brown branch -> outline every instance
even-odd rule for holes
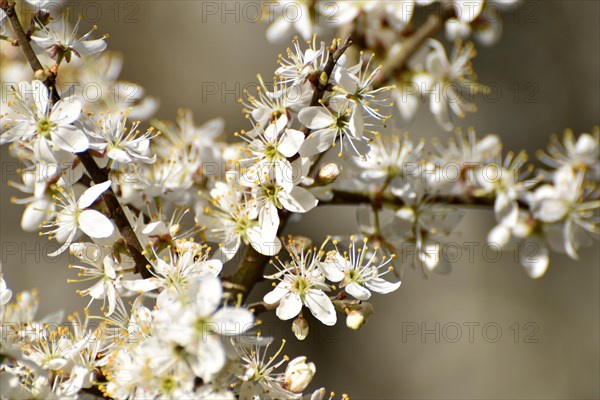
[[[109,216],[115,223],[124,240],[128,250],[134,261],[137,272],[141,274],[144,279],[153,277],[149,270],[150,267],[147,259],[143,254],[143,249],[120,204],[112,188],[110,188],[103,193],[102,197],[109,211]],[[109,180],[108,174],[97,165],[89,151],[77,154],[87,172],[89,173],[93,181],[97,184]]]
[[[60,98],[56,89],[56,82],[57,74],[54,68],[46,71],[36,55],[30,43],[30,38],[24,30],[20,22],[15,9],[15,2],[12,1],[0,0],[0,7],[5,13],[10,22],[14,32],[17,38],[17,42],[34,73],[45,76],[44,85],[49,89],[51,96],[51,100],[53,103],[59,100]]]
[[[317,71],[313,76],[311,80],[315,87],[309,107],[318,106],[326,93],[330,89],[330,85],[329,81],[336,65],[340,58],[344,53],[353,43],[351,36],[349,36],[340,46],[336,41],[329,50],[330,55],[323,71]],[[300,129],[307,137],[311,130],[305,126],[304,126]]]
[[[407,63],[420,48],[427,39],[432,37],[442,28],[448,19],[455,17],[455,12],[453,7],[443,7],[439,15],[431,14],[421,26],[409,37],[403,42],[399,51],[392,57],[388,57],[383,64],[382,73],[377,81],[380,87],[393,80],[397,76],[404,71]]]
[[[239,296],[244,300],[255,285],[263,279],[263,269],[269,258],[255,250],[252,246],[248,245],[243,258],[234,274],[230,277],[224,278],[229,284],[229,291],[230,300],[237,301]],[[330,79],[336,64],[344,53],[353,43],[350,36],[342,43],[334,42],[329,51],[329,58],[323,70],[316,72],[311,79],[315,87],[310,106],[318,106],[327,91],[330,90]],[[286,210],[279,210],[280,224],[278,232],[280,235],[284,228],[290,215]],[[304,126],[300,129],[307,137],[310,133],[310,129]],[[297,156],[291,159],[292,162]]]
[[[401,207],[406,204],[401,199],[390,194],[384,195],[380,195],[377,199],[367,194],[345,191],[334,190],[332,199],[320,202],[320,205],[326,206],[329,205],[349,205],[370,204],[378,207],[382,206]],[[466,198],[462,197],[452,196],[432,195],[427,199],[427,203],[431,203],[461,207],[480,207],[493,208],[494,204],[495,198],[491,197],[470,197]],[[519,200],[519,207],[525,209],[530,207]]]
[[[148,278],[152,276],[149,270],[149,262],[143,254],[143,249],[120,204],[112,188],[110,188],[101,195],[109,211],[109,216],[114,222],[123,237],[127,247],[136,265],[136,269],[144,278]],[[15,3],[4,0],[0,0],[0,7],[6,14],[10,22],[19,42],[19,46],[34,72],[44,71],[44,68],[37,57],[21,24],[15,9]],[[109,180],[108,174],[98,166],[89,151],[76,154],[93,181],[98,184]],[[55,84],[57,75],[56,70],[51,70],[44,82],[51,94],[52,102],[60,101],[60,97],[56,89]]]

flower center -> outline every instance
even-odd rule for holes
[[[161,390],[161,392],[167,394],[172,393],[176,386],[176,382],[172,376],[167,376],[163,378],[162,379],[160,384]]]
[[[280,189],[278,186],[274,185],[266,185],[264,188],[264,192],[266,197],[268,198],[270,202],[276,206],[276,207],[281,208],[281,205],[278,199],[278,194]]]
[[[308,289],[310,287],[310,283],[305,278],[299,277],[294,280],[292,290],[296,292],[301,295],[305,294],[305,293]]]
[[[211,320],[209,318],[203,317],[199,317],[194,323],[194,328],[195,332],[199,334],[199,336],[203,337],[214,332],[214,327]]]
[[[346,272],[347,276],[347,279],[353,282],[361,284],[363,282],[363,278],[360,273],[360,272],[353,269],[350,270]]]
[[[51,130],[56,126],[54,123],[49,120],[44,118],[44,119],[39,120],[37,123],[37,129],[39,134],[45,137],[49,137],[50,135]]]
[[[278,154],[277,148],[271,144],[270,144],[266,146],[265,150],[265,154],[268,159],[274,159]]]
[[[350,116],[348,115],[342,115],[338,117],[336,121],[336,127],[340,129],[344,128],[348,125],[350,120]]]

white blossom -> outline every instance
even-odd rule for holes
[[[51,229],[45,234],[49,234],[63,244],[58,250],[50,254],[52,256],[58,255],[68,248],[77,234],[81,230],[87,235],[92,238],[106,238],[111,236],[114,230],[114,226],[106,216],[100,212],[89,208],[111,185],[111,181],[107,181],[88,188],[76,201],[73,192],[66,193],[63,189],[59,189],[60,195],[53,197],[57,202],[57,211],[52,214],[55,219],[51,222],[43,225],[43,227]]]
[[[291,242],[287,247],[291,260],[285,264],[276,258],[277,264],[273,263],[278,269],[277,273],[265,276],[268,279],[279,280],[272,291],[265,295],[263,300],[268,304],[278,304],[276,314],[281,320],[288,320],[297,316],[301,311],[303,306],[308,307],[312,314],[325,325],[334,325],[337,320],[334,305],[325,292],[330,291],[330,287],[325,282],[325,277],[319,267],[319,263],[321,256],[321,251],[316,248],[306,251],[302,250],[297,243]]]

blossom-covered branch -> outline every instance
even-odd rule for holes
[[[76,293],[90,300],[83,314],[36,316],[38,298],[35,290],[13,296],[0,273],[0,369],[3,398],[75,398],[91,396],[121,399],[153,398],[286,399],[333,399],[322,389],[306,393],[317,367],[302,356],[290,359],[282,354],[286,341],[263,336],[259,314],[271,312],[289,324],[298,341],[310,336],[309,324],[337,325],[343,318],[348,329],[360,329],[375,312],[370,298],[398,291],[409,267],[426,274],[451,272],[453,257],[449,257],[462,216],[472,205],[492,209],[497,223],[490,230],[486,242],[519,253],[519,260],[531,278],[541,278],[550,264],[550,249],[577,258],[580,249],[598,240],[600,208],[600,128],[576,135],[569,130],[537,153],[538,167],[530,165],[526,151],[504,151],[499,135],[477,135],[473,129],[436,141],[414,140],[397,126],[415,119],[417,106],[426,98],[438,124],[449,131],[476,106],[465,96],[486,89],[477,83],[471,62],[476,44],[457,42],[449,56],[443,42],[432,38],[443,25],[449,40],[472,38],[487,46],[499,38],[499,19],[493,18],[492,1],[442,0],[442,11],[428,0],[338,2],[333,14],[322,1],[296,3],[302,10],[297,21],[277,15],[286,8],[270,7],[273,20],[266,37],[275,41],[297,31],[307,42],[296,39],[278,61],[272,84],[259,77],[259,84],[240,99],[250,127],[234,133],[235,142],[224,141],[225,121],[217,118],[198,125],[189,109],[179,110],[175,121],[154,120],[144,128],[159,104],[137,84],[119,80],[123,57],[106,50],[106,36],[94,39],[96,27],[79,35],[80,23],[44,9],[47,0],[24,0],[38,7],[26,33],[18,20],[26,3],[0,2],[0,38],[10,21],[20,46],[2,46],[2,107],[0,141],[20,163],[19,180],[9,184],[24,195],[12,201],[24,206],[20,227],[57,241],[53,257],[68,249],[74,258],[68,268],[76,273],[68,282],[78,286]],[[335,236],[325,231],[322,237],[282,236],[285,227],[316,207],[355,205],[358,219],[354,232]],[[346,41],[320,42],[330,27],[353,34]],[[92,82],[102,91],[93,102],[76,86]],[[411,21],[416,8],[435,13],[414,30]],[[223,276],[225,262],[239,261],[232,276]],[[259,302],[248,304],[250,290],[261,290]],[[256,284],[263,280],[272,281],[269,289]]]
[[[108,208],[110,217],[114,220],[117,227],[124,239],[128,250],[135,262],[137,271],[144,277],[151,277],[147,269],[150,267],[146,258],[143,254],[143,250],[112,188],[108,188],[102,196]],[[0,6],[4,11],[9,19],[12,27],[19,40],[21,50],[32,68],[36,74],[46,74],[43,67],[34,51],[29,43],[29,39],[25,33],[15,10],[15,3],[3,0]],[[93,157],[87,149],[80,148],[84,150],[76,154],[93,181],[98,184],[108,181],[108,176],[96,163]],[[44,84],[49,91],[52,103],[56,103],[61,99],[55,86],[56,84],[57,68],[51,68],[44,82]],[[37,94],[43,96],[42,92]],[[66,48],[62,51],[68,51]]]

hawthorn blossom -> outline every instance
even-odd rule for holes
[[[276,230],[279,226],[280,222],[278,210],[283,209],[296,213],[305,213],[317,206],[318,201],[312,193],[306,189],[299,186],[293,186],[287,189],[272,179],[270,182],[266,182],[252,189],[253,194],[258,210],[258,217],[259,225],[264,226],[268,223],[271,227],[270,230]]]
[[[258,210],[254,201],[245,194],[237,182],[239,178],[236,172],[232,171],[227,173],[227,183],[221,182],[215,183],[215,187],[210,192],[215,208],[205,208],[200,212],[196,214],[196,222],[206,227],[206,233],[209,238],[218,241],[219,248],[215,258],[223,257],[225,261],[230,259],[237,253],[242,241],[250,245],[261,254],[270,255],[278,254],[282,244],[277,237],[277,231],[275,226],[271,224],[260,224],[258,220]]]
[[[368,140],[363,137],[364,129],[364,122],[354,108],[349,102],[336,99],[332,99],[328,107],[324,105],[304,108],[299,114],[298,119],[308,128],[312,130],[311,134],[307,137],[299,151],[301,157],[310,157],[326,151],[331,147],[336,146],[336,140],[340,140],[341,154],[345,146],[349,146],[352,151],[358,155],[365,155],[368,151]]]
[[[367,245],[368,239],[363,239],[363,246],[357,248],[354,237],[350,237],[351,241],[348,252],[340,253],[336,246],[336,250],[328,253],[324,261],[320,262],[319,264],[328,280],[334,282],[341,282],[339,287],[347,292],[358,300],[368,300],[371,296],[371,291],[383,294],[387,294],[400,288],[400,282],[394,283],[390,283],[380,277],[393,270],[393,267],[386,267],[392,261],[393,257],[387,258],[379,254],[377,246],[371,250]],[[385,267],[385,272],[379,271]]]
[[[481,166],[476,170],[476,176],[477,182],[480,188],[475,190],[475,194],[481,196],[491,193],[495,195],[494,210],[497,221],[508,226],[513,225],[517,223],[519,209],[518,202],[519,199],[523,200],[529,190],[540,181],[530,176],[533,171],[533,166],[523,171],[522,167],[528,158],[526,153],[523,151],[518,154],[509,153],[506,157],[503,163],[499,158],[496,163],[491,163],[487,165]]]
[[[475,105],[464,101],[461,91],[475,91],[479,88],[474,81],[474,76],[471,66],[471,60],[476,54],[472,43],[467,43],[464,47],[460,44],[456,45],[450,57],[448,57],[442,43],[430,38],[428,42],[431,47],[431,52],[426,56],[426,71],[432,76],[431,87],[426,89],[429,95],[431,111],[439,125],[447,131],[451,131],[454,127],[451,117],[451,112],[460,118],[464,118],[467,112],[477,111]]]
[[[254,320],[253,316],[247,309],[227,306],[218,308],[222,298],[222,287],[218,278],[208,275],[192,281],[188,291],[180,300],[161,303],[161,308],[155,312],[157,334],[164,338],[177,343],[183,347],[186,352],[195,357],[187,359],[195,375],[207,381],[223,368],[227,359],[221,336],[229,336],[241,334],[252,327]]]
[[[286,247],[290,254],[291,259],[287,264],[275,259],[279,265],[275,265],[278,270],[275,274],[265,276],[265,278],[279,281],[272,291],[266,294],[263,299],[268,304],[277,304],[276,315],[283,320],[288,320],[297,316],[301,311],[303,306],[308,307],[312,314],[325,325],[334,325],[337,320],[334,305],[325,292],[330,291],[330,287],[325,282],[325,278],[319,267],[321,251],[316,248],[306,251],[302,250],[298,243],[290,242]]]
[[[22,176],[23,184],[11,182],[10,184],[22,192],[29,194],[31,196],[18,199],[13,197],[11,201],[16,204],[22,204],[26,205],[21,220],[21,227],[24,231],[29,232],[37,231],[45,219],[48,212],[55,212],[55,205],[52,197],[55,193],[51,186],[61,177],[53,172],[55,171],[48,171],[49,176],[40,176],[45,168],[40,165],[42,164],[37,164],[35,170],[22,172]]]
[[[424,272],[450,273],[452,266],[446,254],[442,253],[442,242],[456,227],[462,218],[462,214],[452,207],[431,203],[424,183],[416,179],[407,182],[404,186],[391,188],[392,193],[400,198],[405,206],[395,212],[396,219],[391,226],[397,235],[403,239],[406,243],[415,246],[411,249],[413,253],[415,262],[423,267]],[[409,247],[404,247],[404,251],[408,251]]]
[[[90,287],[83,290],[77,290],[77,293],[83,297],[90,296],[90,301],[87,307],[91,305],[94,300],[103,300],[102,310],[106,310],[104,315],[108,317],[114,312],[118,296],[117,286],[119,286],[119,276],[116,274],[121,272],[123,268],[112,255],[92,243],[78,243],[71,245],[70,250],[77,258],[85,263],[85,265],[75,264],[69,267],[79,270],[77,279],[69,279],[68,282],[84,282],[94,280],[98,280]],[[105,307],[108,302],[108,308]]]
[[[82,36],[78,36],[79,25],[81,21],[80,18],[71,30],[65,19],[60,19],[47,25],[40,24],[37,33],[31,36],[31,40],[39,47],[47,51],[50,58],[56,59],[58,64],[64,59],[68,64],[71,60],[73,54],[78,57],[86,56],[98,53],[104,50],[107,46],[105,40],[108,36],[106,35],[98,39],[89,39],[97,28],[96,26]]]
[[[492,243],[506,249],[511,244],[516,250],[516,255],[527,273],[532,279],[537,279],[543,276],[547,270],[550,262],[549,251],[543,232],[540,228],[539,223],[526,211],[520,209],[516,223],[510,226],[501,222],[489,232],[487,239],[488,243]]]
[[[497,135],[489,134],[478,140],[475,130],[469,129],[466,136],[461,130],[457,130],[455,137],[449,139],[446,146],[442,145],[437,139],[433,141],[435,152],[433,156],[425,165],[427,181],[432,186],[443,193],[448,192],[455,195],[462,195],[472,192],[477,181],[476,176],[476,169],[482,168],[496,160],[501,149],[501,142]]]
[[[148,129],[145,133],[141,134],[138,129],[140,121],[134,122],[131,127],[127,127],[127,114],[122,114],[113,118],[109,113],[96,120],[90,119],[89,125],[84,125],[84,129],[90,140],[90,148],[104,154],[113,161],[126,164],[135,162],[144,163],[152,163],[156,160],[156,156],[150,156],[149,151],[150,141],[159,133],[155,133],[153,128]]]
[[[222,262],[218,260],[208,258],[208,249],[202,246],[198,249],[191,247],[168,252],[170,259],[166,260],[157,256],[150,271],[153,276],[147,279],[126,280],[122,283],[126,289],[137,292],[147,292],[160,289],[159,299],[164,302],[174,299],[183,294],[188,290],[190,284],[195,280],[207,276],[218,276],[222,268]]]
[[[268,9],[274,14],[270,16],[273,18],[273,15],[278,15],[266,32],[267,38],[271,43],[280,43],[287,40],[292,36],[294,31],[299,33],[304,40],[309,40],[312,35],[312,26],[311,1],[305,0],[284,0],[276,3],[274,8],[271,4]]]
[[[571,167],[566,166],[555,172],[553,185],[548,184],[538,187],[529,197],[532,213],[535,218],[547,224],[553,224],[552,227],[559,228],[559,239],[555,243],[557,248],[563,250],[573,259],[578,259],[577,251],[580,246],[588,242],[590,236],[600,237],[600,228],[598,224],[598,217],[600,209],[600,202],[598,198],[598,189],[594,187],[583,187],[584,171],[575,172]]]
[[[320,46],[317,50],[316,36],[311,43],[309,41],[309,48],[303,51],[300,47],[298,39],[293,41],[293,49],[289,48],[286,49],[287,58],[279,57],[280,66],[274,73],[281,78],[281,83],[290,85],[289,88],[294,88],[303,84],[314,74],[323,70],[329,58],[329,52],[325,47],[325,43],[320,41]],[[291,94],[296,95],[296,93]]]
[[[61,74],[69,72],[72,67],[77,83],[68,88],[74,93],[69,92],[70,95],[83,101],[83,105],[87,112],[98,113],[109,111],[114,115],[127,112],[128,118],[146,120],[154,114],[159,106],[159,101],[155,98],[147,95],[146,91],[140,84],[119,79],[123,66],[123,55],[117,52],[106,51],[95,55],[92,62],[81,62],[77,66],[75,62],[61,66]],[[98,96],[91,96],[85,92],[91,87],[97,89]]]
[[[289,189],[293,184],[291,179],[293,172],[292,166],[287,159],[297,154],[304,141],[304,133],[293,129],[284,129],[288,121],[287,116],[281,115],[276,122],[271,124],[253,140],[248,144],[248,150],[253,154],[252,158],[241,161],[242,165],[247,165],[244,170],[240,178],[241,185],[252,187],[267,181],[273,176],[277,183],[284,187]]]
[[[315,370],[314,363],[306,363],[306,357],[299,357],[289,362],[284,373],[276,371],[289,359],[285,356],[278,360],[286,341],[282,340],[281,346],[274,355],[268,356],[268,350],[272,340],[268,338],[267,345],[257,344],[249,348],[243,345],[236,346],[236,350],[241,358],[243,373],[238,375],[242,382],[239,395],[241,400],[252,399],[258,396],[262,399],[301,399],[301,393],[313,377]]]
[[[416,144],[406,135],[402,137],[398,135],[389,136],[377,135],[374,140],[370,143],[370,149],[365,157],[355,157],[353,160],[360,170],[360,175],[362,179],[369,180],[377,180],[390,179],[416,173],[422,156],[422,152],[426,142],[423,140]]]
[[[381,99],[380,95],[385,92],[389,91],[390,87],[373,88],[373,84],[377,79],[382,69],[381,65],[372,70],[370,69],[373,56],[370,57],[365,65],[362,55],[358,64],[349,68],[338,68],[334,70],[333,77],[336,84],[336,90],[333,97],[343,98],[347,99],[356,106],[354,110],[362,124],[364,120],[363,111],[369,116],[375,120],[384,122],[391,117],[382,114],[379,107],[388,106],[387,99]]]
[[[569,129],[564,132],[562,144],[556,136],[552,136],[550,145],[548,147],[547,151],[538,151],[537,156],[543,163],[551,168],[558,170],[565,166],[569,166],[576,171],[581,169],[589,171],[591,178],[598,180],[600,177],[600,127],[594,127],[592,134],[587,133],[583,133],[575,140],[573,131]]]
[[[79,101],[72,99],[63,99],[51,105],[48,90],[40,80],[34,80],[31,84],[27,82],[21,82],[18,89],[13,87],[14,100],[9,100],[9,105],[15,113],[14,117],[8,119],[4,126],[9,129],[0,136],[0,145],[20,140],[33,142],[33,149],[37,159],[49,162],[56,162],[50,151],[53,147],[69,152],[76,153],[87,151],[89,144],[86,134],[71,124],[79,118],[81,111],[81,105]]]
[[[64,189],[59,189],[61,195],[53,197],[58,201],[57,207],[58,211],[52,213],[54,220],[41,226],[51,229],[44,234],[50,235],[63,244],[58,250],[50,254],[50,256],[55,256],[60,254],[70,246],[73,240],[80,230],[92,238],[106,238],[111,236],[114,231],[114,227],[111,221],[105,215],[98,211],[89,208],[111,185],[110,180],[90,187],[76,201],[73,192],[65,193]]]

